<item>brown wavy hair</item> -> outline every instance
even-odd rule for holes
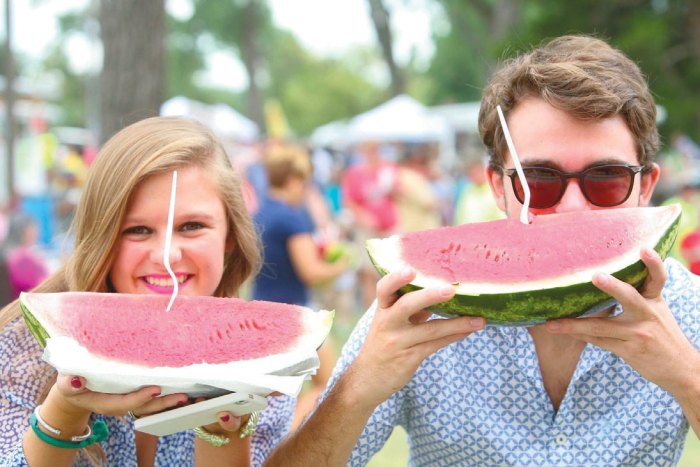
[[[495,170],[502,168],[507,147],[499,121],[496,108],[499,103],[505,115],[520,102],[531,97],[542,99],[550,105],[584,120],[595,120],[621,115],[632,133],[635,143],[640,164],[647,165],[652,162],[659,148],[659,137],[656,125],[656,107],[646,81],[638,66],[623,53],[602,40],[594,37],[570,35],[556,38],[529,52],[506,61],[492,77],[483,92],[479,117],[479,133],[490,157],[490,167]]]
[[[259,241],[252,220],[245,207],[241,190],[241,178],[232,167],[228,156],[218,140],[208,128],[193,120],[171,117],[153,117],[130,125],[113,136],[103,147],[91,167],[71,228],[75,235],[74,249],[62,267],[36,288],[34,292],[61,292],[70,291],[113,292],[108,276],[115,258],[120,231],[130,198],[136,187],[145,180],[154,175],[193,165],[200,167],[210,176],[218,188],[227,216],[229,244],[234,245],[224,258],[225,265],[221,280],[214,294],[221,297],[237,296],[242,283],[259,270],[261,259]],[[0,326],[4,327],[21,315],[19,304],[15,301],[0,310]],[[37,403],[42,403],[55,381],[55,369],[45,365],[46,374],[39,376],[50,381],[41,394],[37,394]],[[94,463],[101,463],[105,458],[100,450],[88,448],[84,454]]]

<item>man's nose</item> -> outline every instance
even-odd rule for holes
[[[561,199],[553,209],[558,213],[580,211],[585,210],[589,208],[589,204],[582,191],[577,179],[573,178],[567,180],[564,193]]]

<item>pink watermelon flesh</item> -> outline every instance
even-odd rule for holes
[[[240,299],[205,297],[178,297],[170,311],[165,312],[170,296],[110,294],[74,294],[66,293],[61,304],[62,309],[55,316],[61,320],[53,324],[65,334],[72,337],[94,354],[128,363],[150,367],[163,366],[179,367],[201,363],[216,364],[262,357],[286,351],[293,346],[303,331],[302,316],[303,307],[267,302],[248,302]]]
[[[514,283],[550,279],[581,270],[582,265],[596,267],[621,256],[626,251],[639,248],[640,240],[656,230],[654,226],[664,223],[674,216],[674,210],[657,211],[654,215],[640,215],[643,210],[632,208],[535,216],[531,225],[522,224],[516,218],[408,233],[401,236],[401,255],[403,260],[422,273],[452,283]],[[666,215],[669,219],[661,219],[658,215]]]

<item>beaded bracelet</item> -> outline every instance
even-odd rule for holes
[[[242,439],[253,434],[256,431],[259,419],[260,411],[251,412],[248,420],[245,426],[240,429],[239,436]]]
[[[53,446],[66,449],[80,449],[105,440],[109,437],[109,430],[103,420],[97,420],[92,427],[88,427],[87,432],[83,435],[73,436],[70,441],[61,440],[48,435],[41,430],[39,426],[56,435],[60,435],[61,431],[49,425],[43,420],[39,414],[40,407],[38,405],[30,417],[30,426],[38,438],[42,441]]]
[[[230,440],[228,437],[222,434],[217,434],[211,433],[206,430],[202,427],[197,427],[192,429],[196,436],[215,447],[221,447],[227,444],[229,444]]]
[[[230,439],[226,435],[210,433],[202,427],[197,427],[192,430],[197,437],[216,447],[221,447],[229,443]],[[252,411],[247,422],[239,431],[239,438],[242,439],[253,434],[256,430],[259,419],[260,411]]]

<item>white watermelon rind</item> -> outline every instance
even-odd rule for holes
[[[62,335],[46,314],[60,309],[60,302],[65,293],[22,293],[19,298],[23,316],[28,328],[44,349],[44,359],[62,373],[86,377],[88,388],[99,392],[126,393],[147,385],[160,385],[162,394],[185,392],[191,395],[212,395],[224,392],[239,391],[265,394],[275,391],[290,395],[296,395],[307,377],[315,372],[320,363],[316,351],[322,344],[330,332],[334,316],[334,311],[303,309],[304,332],[292,350],[259,358],[218,364],[198,364],[176,367],[161,366],[153,368],[121,362],[92,354],[71,337]]]

